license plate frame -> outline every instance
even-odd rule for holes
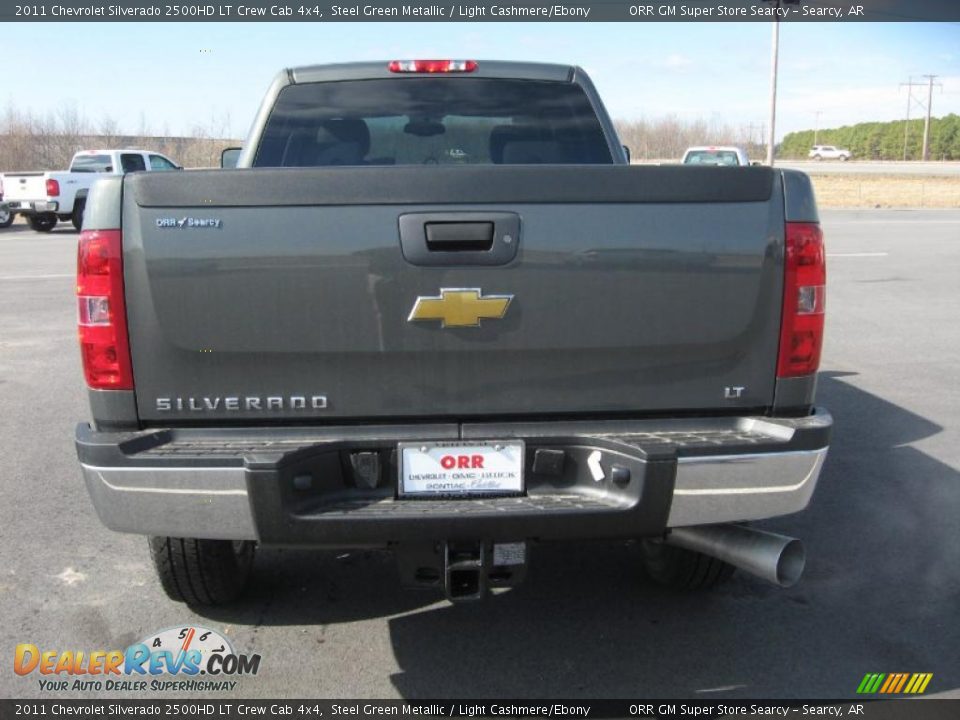
[[[496,441],[431,441],[398,443],[398,462],[397,495],[403,499],[460,498],[519,496],[525,494],[525,442],[512,439]],[[448,468],[440,463],[445,456],[454,458],[455,466]],[[461,457],[467,458],[467,467],[462,467]],[[475,457],[481,457],[480,467],[476,467]]]

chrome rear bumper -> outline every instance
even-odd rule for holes
[[[762,519],[794,513],[806,508],[816,487],[829,448],[805,451],[679,458],[673,499],[668,521],[668,527],[678,527]]]
[[[298,429],[156,430],[123,434],[98,433],[85,424],[77,427],[77,449],[87,487],[101,521],[112,530],[141,534],[259,541],[276,544],[350,546],[467,536],[494,539],[638,537],[659,535],[670,528],[770,518],[803,510],[811,500],[827,453],[832,419],[824,410],[803,418],[725,418],[627,421],[597,421]],[[393,450],[398,442],[431,439],[479,439],[523,438],[527,448],[527,495],[515,498],[406,500],[397,498]],[[376,488],[362,489],[350,476],[350,452],[380,453],[383,468]],[[567,459],[561,473],[534,473],[533,459],[538,448],[562,449]],[[592,476],[584,459],[599,449],[606,472],[602,481]],[[627,481],[614,482],[614,465],[628,469]],[[307,491],[298,482],[305,474],[316,478]]]
[[[249,540],[258,539],[249,502],[244,468],[177,467],[159,468],[149,467],[100,467],[81,464],[87,488],[101,521],[110,529],[120,532],[177,537],[199,537],[216,539]]]

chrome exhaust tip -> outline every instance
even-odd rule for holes
[[[801,541],[791,537],[734,524],[709,526],[673,528],[663,541],[668,544],[714,557],[755,576],[785,588],[795,585],[801,577],[805,566],[805,550]]]

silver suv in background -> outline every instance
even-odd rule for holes
[[[825,159],[845,161],[849,160],[853,156],[849,150],[829,145],[814,145],[808,154],[808,158],[818,161]]]

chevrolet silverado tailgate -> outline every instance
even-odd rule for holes
[[[33,173],[19,173],[13,174],[5,173],[3,177],[3,191],[4,202],[15,208],[19,206],[20,201],[34,201],[47,198],[46,183],[46,176],[41,172]]]
[[[254,422],[361,418],[518,416],[626,412],[740,411],[772,404],[781,306],[784,220],[781,178],[768,168],[478,166],[263,169],[132,175],[124,181],[123,232],[127,313],[139,416],[148,423],[223,420]]]

